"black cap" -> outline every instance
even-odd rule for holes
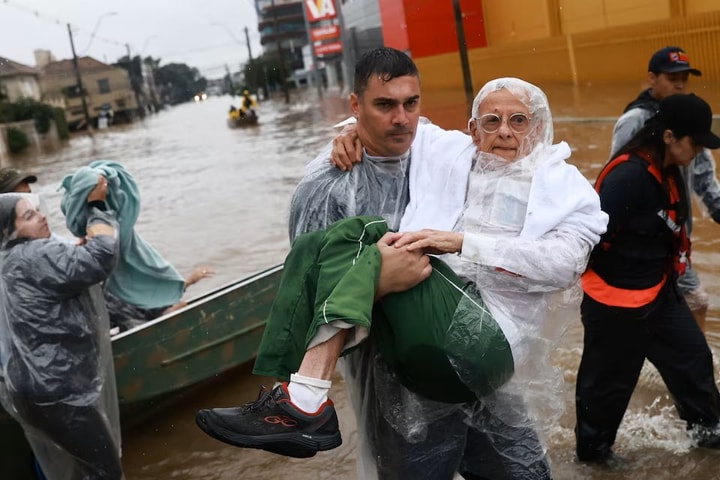
[[[11,168],[2,168],[0,171],[0,193],[8,193],[13,192],[18,185],[23,182],[32,183],[36,182],[37,178],[35,175],[27,174],[17,169]]]
[[[671,130],[679,138],[690,136],[696,144],[711,149],[720,148],[720,138],[711,131],[712,117],[712,112],[707,102],[693,94],[675,94],[662,99],[659,106],[658,117],[662,126]]]
[[[653,54],[649,62],[648,71],[655,73],[664,73],[687,72],[697,76],[702,76],[699,70],[691,68],[688,56],[681,47],[673,46],[668,46],[659,50]]]

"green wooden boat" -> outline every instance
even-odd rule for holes
[[[117,335],[112,340],[115,371],[123,429],[131,427],[131,421],[141,418],[136,412],[146,414],[190,388],[221,373],[252,360],[255,356],[282,272],[282,265],[278,265],[222,287],[190,301],[181,309]],[[31,452],[21,427],[0,407],[0,464],[3,478],[18,480],[34,480]]]

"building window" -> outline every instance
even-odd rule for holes
[[[111,92],[110,88],[109,81],[106,77],[105,79],[100,79],[97,81],[100,95],[101,94],[106,94]]]
[[[119,99],[115,101],[115,102],[118,109],[123,109],[126,107],[126,103],[125,100]]]
[[[63,95],[67,98],[69,99],[78,98],[80,97],[80,91],[77,85],[73,85],[62,88]]]

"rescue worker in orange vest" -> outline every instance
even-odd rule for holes
[[[714,377],[712,353],[675,281],[690,262],[690,243],[685,231],[685,221],[691,213],[679,167],[688,165],[703,148],[720,148],[720,138],[711,132],[712,113],[708,104],[696,95],[676,94],[667,97],[660,102],[658,113],[618,151],[600,173],[595,186],[600,196],[602,209],[609,215],[608,229],[592,253],[588,269],[581,278],[584,295],[581,310],[584,332],[584,349],[576,383],[576,453],[580,461],[603,462],[611,458],[616,434],[646,358],[657,368],[671,394],[680,417],[687,422],[689,433],[699,447],[720,448],[720,396]]]

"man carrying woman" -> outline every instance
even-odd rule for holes
[[[402,138],[414,139],[413,125],[399,122],[384,135],[381,121],[370,123],[367,117],[393,115],[420,100],[414,89],[389,91],[374,97],[373,88],[389,88],[399,84],[393,76],[377,75],[366,81],[368,89],[355,97],[359,107],[357,131],[366,149],[363,162],[347,175],[328,169],[326,151],[295,193],[291,218],[291,234],[327,226],[346,215],[386,213],[380,218],[355,218],[336,224],[325,232],[297,237],[293,251],[311,237],[316,253],[302,273],[290,267],[299,254],[290,252],[285,276],[306,279],[297,291],[294,316],[292,302],[275,303],[256,365],[256,372],[292,380],[263,394],[258,401],[240,408],[201,410],[197,424],[210,435],[231,444],[295,456],[308,456],[340,444],[335,413],[331,401],[323,401],[338,354],[325,359],[327,378],[306,375],[309,349],[342,337],[341,349],[347,351],[366,335],[373,315],[370,339],[347,357],[350,386],[367,455],[363,477],[450,479],[458,471],[466,478],[551,478],[545,455],[515,388],[497,392],[535,344],[532,335],[540,334],[547,293],[560,292],[572,285],[584,268],[589,252],[605,228],[605,218],[588,182],[563,160],[570,154],[567,145],[552,146],[552,122],[545,95],[536,87],[516,79],[500,79],[486,85],[477,96],[469,126],[478,150],[460,132],[444,132],[431,125],[419,127],[410,150],[394,153],[393,162],[380,162],[378,146],[388,138],[400,145]],[[431,277],[416,287],[432,293],[432,281],[455,293],[438,316],[402,318],[403,309],[387,308],[399,297],[415,294],[386,287],[383,272],[387,250],[438,253],[460,252],[468,267],[459,269],[465,280],[434,259]],[[402,358],[390,356],[399,349],[383,347],[383,341],[402,343],[410,338],[392,333],[393,326],[422,330],[442,318],[447,330]],[[488,361],[488,375],[470,378],[479,373],[462,365],[480,366],[471,356],[454,356],[456,346],[467,353],[468,339],[474,334],[498,347],[498,362]],[[409,165],[409,173],[398,174],[393,189],[377,191],[379,201],[369,207],[361,197],[376,188],[371,182],[357,182],[371,168],[386,176],[393,165]],[[441,401],[437,397],[449,393],[432,387],[431,373],[421,375],[422,350],[438,362],[439,379],[464,387],[469,396]],[[357,314],[327,315],[333,296],[354,290],[362,296],[347,295],[339,302]],[[284,428],[284,433],[261,420],[270,416],[286,416],[297,428]],[[349,261],[334,263],[325,259],[344,239]],[[525,297],[522,319],[503,301],[505,297]],[[337,243],[331,234],[338,225],[360,229]],[[388,228],[406,230],[428,227],[447,230],[422,231],[412,234],[381,234]],[[570,195],[553,198],[551,186],[561,184]],[[380,319],[371,312],[373,299],[385,314]],[[309,394],[296,395],[292,385],[300,383]],[[501,282],[494,295],[484,290],[485,284],[496,284]],[[304,407],[316,393],[315,407]],[[468,183],[471,168],[478,181]],[[437,142],[433,151],[433,135],[446,139]],[[334,275],[338,283],[323,280]],[[547,253],[559,262],[547,261]],[[524,454],[515,455],[520,444]],[[492,317],[481,304],[488,304]],[[452,144],[456,155],[448,155]],[[326,183],[318,189],[318,178]]]

